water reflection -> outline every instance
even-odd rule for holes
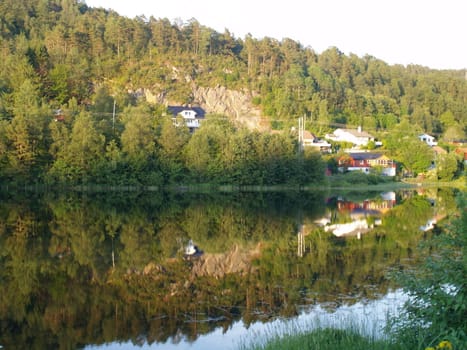
[[[335,206],[336,212],[333,216],[330,209],[328,215],[315,221],[316,223],[324,226],[325,232],[332,232],[336,237],[347,236],[356,236],[359,240],[362,234],[366,233],[373,229],[375,225],[382,225],[382,215],[394,207],[396,203],[396,192],[384,192],[373,198],[366,198],[360,201],[356,201],[348,200],[340,196],[336,197],[332,197],[328,199],[328,203]]]
[[[3,348],[77,348],[92,344],[122,343],[158,345],[183,339],[188,343],[215,336],[216,332],[230,333],[239,322],[246,328],[262,323],[299,316],[305,308],[319,305],[330,312],[365,301],[380,299],[392,288],[385,277],[386,269],[411,263],[415,246],[430,233],[418,229],[432,216],[447,216],[455,210],[454,193],[448,190],[437,190],[427,195],[409,191],[396,193],[391,207],[379,210],[380,225],[376,225],[358,239],[352,236],[336,237],[315,222],[329,217],[333,225],[354,219],[353,212],[366,202],[364,210],[375,210],[386,201],[381,194],[284,193],[215,195],[197,194],[90,194],[2,195],[0,207],[0,334]],[[195,259],[184,259],[184,250],[190,239],[204,252]],[[366,222],[376,221],[369,213],[364,213]]]
[[[221,343],[222,349],[233,350],[251,344],[258,344],[266,341],[272,336],[289,332],[306,331],[320,327],[331,327],[343,329],[352,326],[369,336],[376,338],[384,336],[383,326],[390,315],[397,315],[398,309],[407,298],[400,289],[388,293],[380,299],[368,302],[361,301],[351,305],[343,305],[332,311],[328,310],[320,305],[312,306],[308,305],[304,306],[298,316],[292,319],[276,318],[268,322],[256,322],[247,326],[241,320],[232,323],[227,332],[218,327],[207,335],[203,335],[194,340],[187,339],[183,334],[178,334],[172,337],[165,343],[159,343],[149,344],[145,342],[138,344],[138,349],[162,349],[166,350],[173,349],[213,350],[218,349]],[[97,349],[118,350],[135,348],[134,343],[127,342],[119,343],[113,343],[97,346],[86,346],[86,350]]]

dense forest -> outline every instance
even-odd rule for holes
[[[129,19],[109,10],[90,8],[81,0],[1,0],[0,6],[0,181],[9,182],[76,183],[154,185],[187,182],[250,184],[310,183],[322,180],[324,165],[320,157],[311,153],[299,154],[295,136],[287,134],[268,134],[249,130],[221,115],[208,115],[205,125],[192,135],[182,128],[175,128],[163,104],[150,104],[135,92],[146,88],[161,96],[166,103],[179,104],[197,103],[193,95],[193,88],[223,86],[231,90],[248,91],[256,105],[274,128],[287,130],[301,116],[307,116],[310,130],[320,136],[338,126],[362,126],[385,137],[394,130],[406,130],[407,124],[415,132],[428,132],[446,141],[464,139],[467,110],[467,84],[464,71],[439,71],[420,66],[391,66],[372,56],[345,55],[336,48],[331,48],[319,54],[291,39],[253,38],[236,38],[227,30],[220,33],[204,26],[194,18],[186,22],[140,17]]]

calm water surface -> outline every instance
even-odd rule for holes
[[[343,305],[332,311],[328,311],[320,305],[316,305],[290,319],[276,319],[266,323],[262,322],[256,322],[247,327],[242,321],[234,322],[227,331],[219,327],[207,335],[202,335],[194,341],[190,341],[182,336],[170,338],[166,343],[158,343],[148,344],[143,337],[138,345],[133,342],[116,342],[103,345],[90,345],[85,348],[89,350],[94,349],[122,350],[127,349],[218,349],[221,344],[223,349],[237,349],[248,344],[256,344],[260,341],[265,341],[272,335],[280,334],[290,331],[300,330],[305,331],[320,327],[328,326],[336,328],[344,328],[350,325],[356,326],[366,335],[384,337],[383,328],[389,315],[397,315],[398,308],[402,305],[406,298],[402,291],[398,290],[393,292],[389,292],[381,298],[368,302],[362,301],[352,305]]]
[[[344,326],[356,322],[367,333],[380,335],[387,313],[394,313],[405,298],[386,277],[389,270],[414,267],[419,242],[440,232],[443,224],[455,211],[455,192],[446,188],[413,191],[360,193],[239,193],[235,194],[97,193],[34,194],[30,193],[0,194],[0,345],[5,349],[140,349],[199,349],[236,348],[240,345],[289,329],[309,329],[321,325]],[[188,257],[184,254],[190,239],[197,248],[197,253]]]

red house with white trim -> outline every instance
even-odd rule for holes
[[[364,173],[370,173],[370,169],[381,169],[381,174],[388,176],[396,176],[396,163],[391,159],[380,153],[360,152],[358,153],[350,153],[346,155],[342,156],[338,159],[338,170],[342,172],[347,171],[360,171]]]

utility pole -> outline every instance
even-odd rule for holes
[[[116,104],[116,100],[114,99],[113,107],[112,122],[112,126],[113,134],[115,134],[115,120]]]
[[[299,153],[301,153],[303,152],[304,144],[304,126],[305,122],[304,117],[300,117],[298,120],[298,149]]]

